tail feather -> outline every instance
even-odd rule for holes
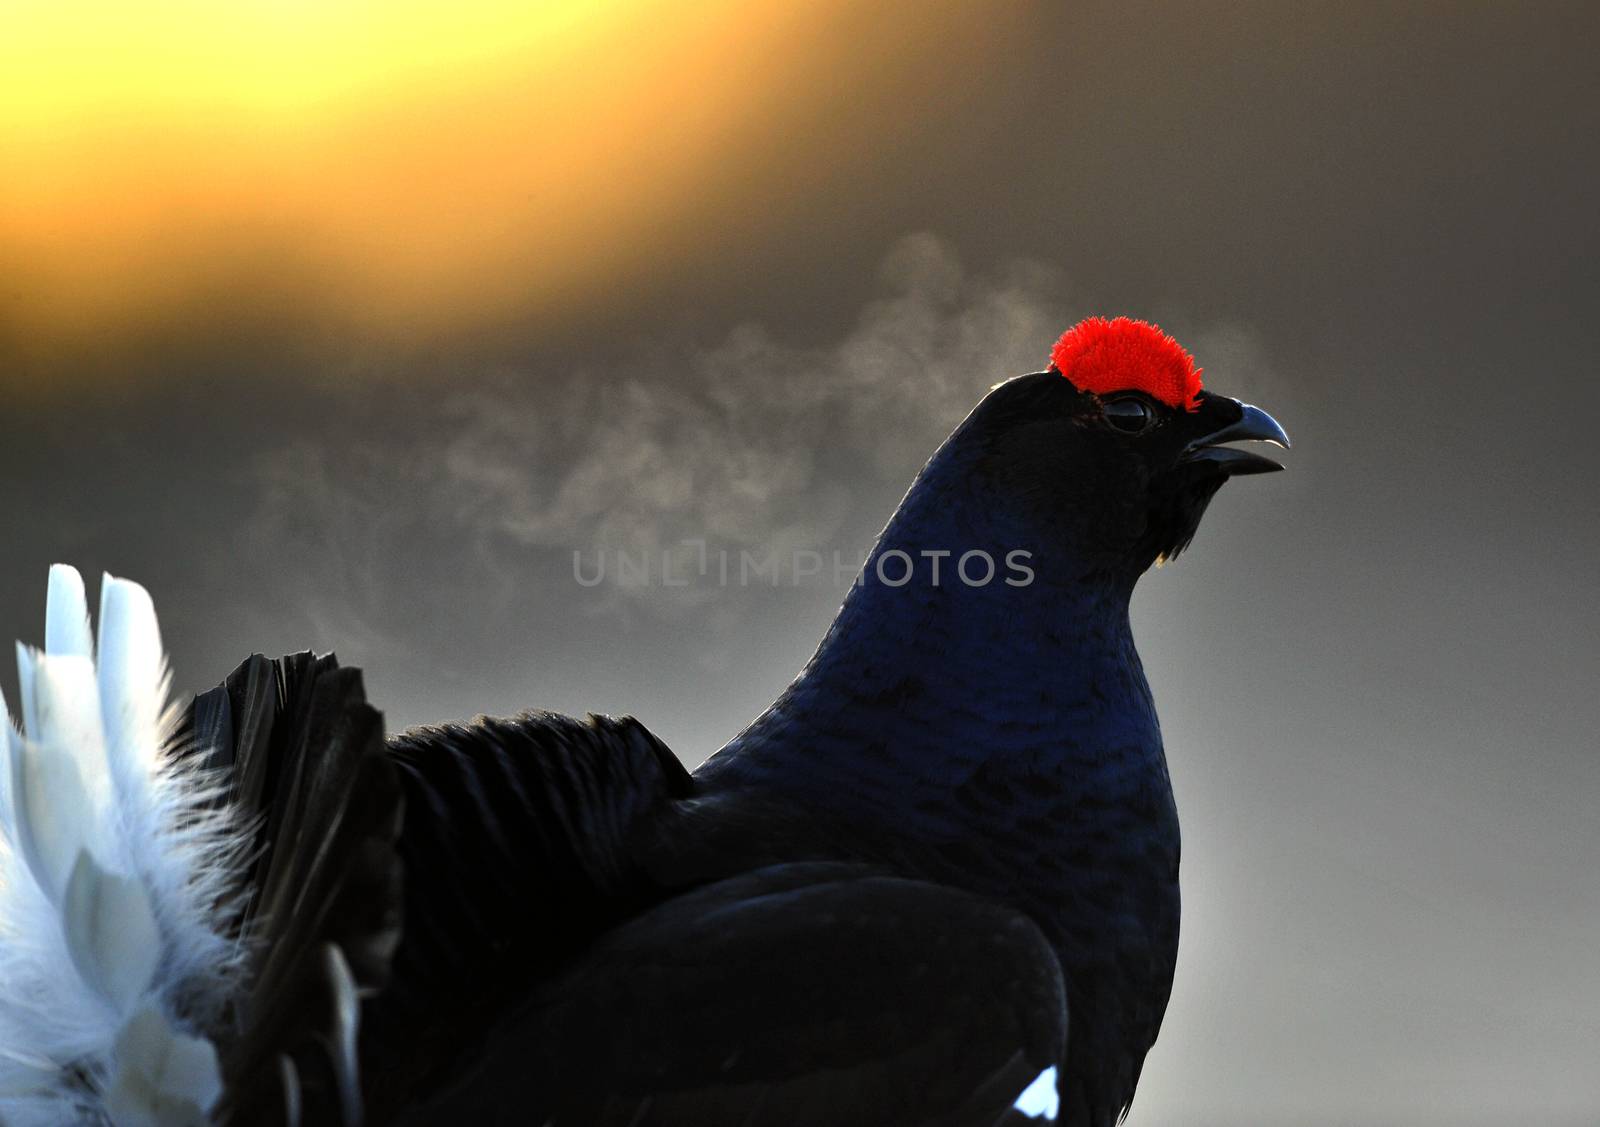
[[[227,807],[212,801],[217,785],[202,767],[167,751],[174,715],[165,709],[167,677],[154,613],[147,594],[135,584],[105,577],[97,664],[81,577],[61,565],[51,571],[43,652],[18,647],[21,733],[0,710],[0,972],[0,1122],[101,1123],[109,1118],[158,1123],[193,1121],[209,1112],[220,1092],[220,1066],[204,1029],[223,1004],[236,961],[230,901],[244,840]]]
[[[222,686],[197,698],[191,714],[195,753],[230,771],[232,803],[258,826],[248,884],[254,891],[244,924],[251,951],[248,988],[237,1004],[236,1033],[222,1055],[228,1090],[217,1114],[231,1124],[361,1121],[361,1089],[355,1061],[361,997],[386,983],[400,928],[401,871],[395,848],[403,807],[402,791],[384,745],[381,716],[366,704],[359,672],[307,652],[272,662],[258,655],[243,663]]]
[[[94,657],[93,642],[84,583],[76,569],[57,564],[50,569],[47,592],[45,651],[53,655],[70,655],[90,658]]]
[[[81,576],[60,565],[50,572],[44,651],[18,647],[20,730],[0,697],[0,1125],[46,1125],[359,1124],[363,1114],[358,1042],[362,1000],[387,982],[401,923],[401,863],[396,849],[404,798],[384,741],[381,715],[367,705],[359,672],[308,652],[272,662],[256,655],[183,714],[166,707],[169,680],[152,600],[136,583],[104,577],[97,638],[92,633]]]

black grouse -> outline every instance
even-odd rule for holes
[[[1076,1127],[1110,1127],[1128,1107],[1169,997],[1179,933],[1179,830],[1156,713],[1129,628],[1129,599],[1141,574],[1187,547],[1211,498],[1229,477],[1282,468],[1232,441],[1289,442],[1267,413],[1202,389],[1192,357],[1153,325],[1091,318],[1060,338],[1048,369],[994,387],[921,470],[811,661],[768,710],[693,774],[637,720],[538,713],[409,731],[386,740],[357,673],[329,657],[252,658],[175,721],[160,716],[165,690],[154,614],[137,584],[106,579],[97,660],[76,572],[54,569],[44,651],[22,652],[22,734],[0,724],[0,1122],[13,1123],[732,1125],[975,1125],[1050,1120]]]

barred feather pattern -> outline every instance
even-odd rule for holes
[[[83,581],[75,569],[59,564],[50,571],[44,650],[18,646],[20,729],[0,701],[0,1126],[204,1124],[223,1086],[212,1037],[222,1021],[243,956],[237,939],[238,893],[249,838],[230,811],[223,779],[171,745],[179,713],[167,706],[169,679],[152,601],[139,584],[104,576],[97,639],[92,635]]]

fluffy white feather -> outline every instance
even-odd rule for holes
[[[202,1122],[222,1091],[216,1053],[204,1035],[225,1002],[239,955],[227,938],[231,897],[244,844],[215,782],[170,753],[169,739],[176,714],[166,708],[168,681],[153,604],[142,586],[106,575],[102,584],[98,647],[92,640],[83,581],[74,569],[57,564],[50,572],[44,652],[18,646],[20,733],[0,700],[0,1123],[12,1127],[36,1124],[185,1124]]]

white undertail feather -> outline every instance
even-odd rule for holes
[[[169,740],[179,715],[166,706],[169,679],[149,593],[135,583],[106,576],[102,584],[97,645],[92,637],[83,582],[75,569],[58,564],[50,570],[44,652],[18,645],[20,732],[0,697],[0,1127],[73,1124],[160,1125],[203,1123],[222,1090],[216,1052],[209,1040],[236,976],[240,952],[228,937],[245,839],[212,776],[174,755]]]

